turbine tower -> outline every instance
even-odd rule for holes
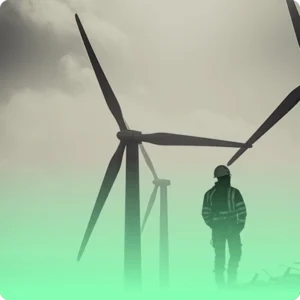
[[[167,187],[171,185],[170,180],[166,179],[161,179],[156,176],[153,181],[154,187],[149,200],[145,214],[142,224],[142,232],[143,232],[148,219],[151,212],[156,199],[157,192],[160,190],[160,215],[159,238],[159,280],[160,288],[163,289],[168,288],[169,284],[169,245],[168,222],[168,206]]]
[[[233,147],[237,148],[244,147],[250,148],[252,145],[221,140],[167,133],[142,134],[141,132],[127,129],[120,106],[94,52],[80,20],[77,14],[75,14],[75,19],[81,36],[88,55],[106,102],[120,129],[116,136],[120,142],[108,165],[102,184],[81,244],[77,259],[78,261],[83,254],[98,218],[101,212],[120,169],[124,152],[126,148],[126,179],[125,202],[125,232],[124,255],[124,266],[125,286],[131,288],[140,288],[142,283],[141,272],[141,239],[140,216],[139,164],[139,144],[145,142],[165,146],[204,146],[227,147]]]
[[[140,144],[140,149],[145,161],[151,172],[153,176],[153,181],[154,187],[152,192],[147,206],[146,211],[142,224],[141,231],[143,232],[149,216],[151,212],[156,199],[157,192],[160,190],[160,221],[159,244],[159,280],[160,288],[163,289],[168,288],[169,284],[169,246],[168,223],[168,210],[167,187],[172,183],[167,179],[163,179],[159,178],[152,162],[147,152],[142,144]],[[127,129],[130,130],[129,125],[125,122]]]
[[[290,111],[297,105],[300,100],[300,86],[296,87],[281,103],[266,120],[258,129],[248,140],[246,143],[253,145],[257,141],[277,123]],[[300,17],[294,0],[286,0],[294,29],[298,43],[299,48],[300,46]],[[232,158],[228,161],[227,165],[229,166],[233,164],[247,149],[239,149]]]
[[[168,206],[167,187],[171,184],[170,180],[166,179],[160,179],[158,178],[153,180],[154,188],[149,200],[145,215],[143,220],[142,227],[142,232],[143,232],[147,221],[150,214],[152,210],[156,197],[158,189],[160,190],[160,210],[159,243],[159,280],[160,288],[164,290],[164,289],[168,288],[169,284],[169,244],[168,221]]]

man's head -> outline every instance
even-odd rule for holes
[[[217,178],[218,182],[226,182],[230,183],[231,174],[229,168],[227,166],[223,165],[220,165],[216,167],[214,171],[214,178]]]

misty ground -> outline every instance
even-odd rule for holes
[[[98,190],[99,180],[96,172],[84,170],[79,174],[47,169],[36,171],[25,169],[2,168],[1,172],[1,199],[2,203],[0,225],[1,242],[0,275],[0,294],[7,300],[30,299],[108,299],[118,299],[126,297],[122,292],[124,220],[124,175],[122,170],[108,200],[81,262],[76,261],[77,252]],[[189,195],[178,192],[174,194],[170,188],[169,197],[170,256],[171,289],[169,298],[174,299],[182,299],[183,295],[190,295],[188,299],[208,298],[216,293],[213,281],[213,250],[210,244],[210,234],[201,217],[200,211],[202,200],[195,206],[197,194],[191,190]],[[286,222],[283,228],[276,223],[278,211],[273,211],[274,217],[269,219],[271,226],[261,227],[260,223],[265,224],[264,220],[259,220],[260,212],[256,212],[248,200],[249,220],[246,230],[242,233],[243,245],[243,257],[240,268],[239,279],[241,284],[248,283],[256,272],[260,272],[259,279],[266,282],[270,279],[262,271],[263,267],[274,276],[282,275],[285,269],[278,264],[290,265],[298,259],[298,244],[292,231],[292,223]],[[156,202],[143,236],[143,271],[144,291],[143,298],[157,298],[158,276],[158,228],[159,206]],[[152,187],[149,174],[145,173],[141,185],[141,208],[144,213]],[[222,295],[231,300],[234,294],[238,299],[243,295],[254,297],[254,292],[237,290],[233,292],[225,291]],[[298,293],[297,285],[285,292],[287,300]],[[189,207],[180,199],[193,199],[194,207]],[[283,196],[277,192],[273,194],[268,193],[274,197],[270,200]],[[267,294],[283,295],[272,289]],[[268,211],[268,199],[266,198],[264,212]],[[173,182],[177,182],[179,175],[173,174]],[[197,185],[196,192],[205,190]],[[279,212],[284,215],[283,207]]]

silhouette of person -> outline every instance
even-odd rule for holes
[[[244,228],[247,215],[246,207],[242,196],[239,190],[231,186],[231,176],[230,171],[225,165],[219,165],[214,171],[214,177],[218,179],[213,187],[205,193],[202,210],[202,216],[205,222],[212,230],[212,245],[215,251],[215,256],[214,269],[216,285],[220,288],[226,288],[225,273],[226,242],[227,240],[230,257],[227,270],[227,287],[233,287],[236,285],[237,275],[237,271],[242,254],[240,233]]]

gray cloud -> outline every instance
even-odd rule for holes
[[[0,36],[2,41],[0,52],[1,54],[0,59],[2,68],[1,77],[3,84],[1,89],[2,99],[11,96],[15,89],[31,86],[37,89],[44,87],[46,83],[49,85],[53,84],[53,80],[56,70],[55,71],[56,62],[59,58],[62,52],[58,49],[50,50],[56,38],[48,28],[37,28],[32,21],[20,13],[20,8],[10,1],[6,1],[1,7],[1,15],[0,19],[1,25],[1,29]]]
[[[119,68],[123,68],[116,59],[124,60],[124,54],[127,59],[130,59],[128,45],[129,41],[124,33],[103,19],[100,19],[91,12],[86,13],[79,2],[73,1],[63,2],[65,1],[17,1],[9,0],[2,5],[0,11],[0,35],[1,41],[0,52],[1,74],[1,97],[2,101],[9,99],[16,89],[27,87],[31,87],[40,91],[48,87],[53,87],[64,89],[64,73],[61,74],[58,63],[62,57],[69,53],[84,57],[85,66],[91,67],[86,59],[85,54],[74,19],[74,6],[81,8],[83,20],[86,21],[86,26],[89,30],[89,34],[94,41],[93,43],[96,49],[102,47],[100,52],[104,59],[108,58],[114,67],[115,62]],[[110,57],[118,49],[118,57]],[[85,1],[86,6],[93,2]],[[100,31],[100,39],[95,37],[99,36]]]

